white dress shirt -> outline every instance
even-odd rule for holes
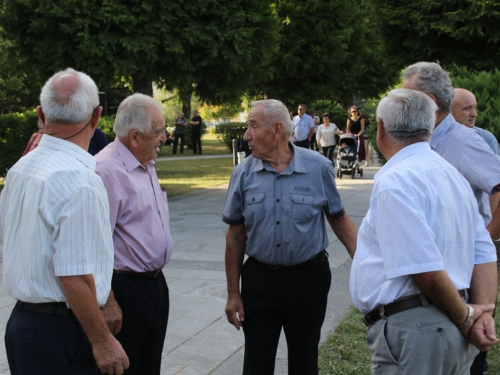
[[[38,147],[33,151],[20,159],[8,172],[5,185],[0,198],[0,243],[3,243],[3,287],[15,299],[32,303],[55,302],[67,302],[58,277],[93,274],[99,306],[104,305],[110,292],[113,266],[113,246],[110,225],[107,195],[101,180],[95,173],[95,159],[80,147],[72,143],[45,134]]]
[[[458,171],[430,148],[428,143],[422,142],[405,147],[392,157],[377,174],[370,202],[370,207],[358,233],[357,248],[351,269],[350,290],[355,306],[364,314],[379,305],[385,305],[405,296],[421,292],[413,282],[410,275],[420,273],[445,270],[457,289],[469,288],[474,265],[496,261],[496,251],[479,213],[477,203],[469,184]]]

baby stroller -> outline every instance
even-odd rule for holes
[[[337,157],[337,163],[338,167],[337,172],[337,177],[341,179],[344,174],[350,175],[353,180],[358,173],[363,178],[363,170],[360,166],[358,158],[359,144],[359,140],[354,135],[350,134],[343,134],[340,138],[340,145]]]

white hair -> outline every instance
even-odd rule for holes
[[[155,108],[163,114],[164,111],[162,105],[155,99],[149,96],[137,93],[129,96],[121,102],[118,108],[113,128],[115,133],[118,138],[126,138],[131,130],[137,130],[142,133],[145,134],[151,131],[153,126],[152,121],[152,115],[151,110]]]
[[[377,109],[377,117],[383,121],[384,130],[389,137],[396,142],[405,143],[419,141],[428,141],[434,129],[437,106],[431,98],[423,92],[405,89],[397,89],[391,91],[388,95],[379,102]]]
[[[283,125],[284,133],[289,137],[293,132],[293,126],[291,121],[289,112],[287,108],[281,101],[273,99],[263,100],[255,101],[251,103],[251,107],[262,106],[264,115],[267,122],[268,127],[270,127],[275,123],[280,121]]]
[[[56,73],[44,83],[40,96],[40,102],[45,118],[48,122],[73,124],[85,122],[99,104],[98,90],[94,81],[85,73],[76,71],[71,68]],[[77,79],[78,83],[74,90],[68,93],[62,93],[54,88],[54,80],[65,74],[73,75]]]
[[[435,95],[438,107],[442,111],[448,113],[450,112],[454,96],[454,89],[449,75],[439,64],[432,62],[419,62],[409,66],[403,71],[402,76],[405,79],[415,77],[413,82],[417,89],[427,94]]]

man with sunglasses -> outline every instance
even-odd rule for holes
[[[0,199],[0,243],[3,247],[3,285],[7,292],[18,301],[7,324],[5,340],[11,374],[95,374],[99,371],[109,374],[121,374],[129,366],[127,355],[109,330],[101,311],[109,295],[113,263],[113,247],[109,219],[107,195],[101,180],[95,173],[95,160],[87,151],[90,140],[98,124],[102,109],[99,105],[97,86],[87,74],[67,69],[52,76],[43,86],[37,111],[39,118],[45,125],[45,133],[37,148],[22,158],[9,170]]]
[[[169,290],[162,270],[172,255],[173,245],[169,224],[169,214],[166,193],[161,190],[155,168],[154,160],[158,155],[161,143],[166,142],[165,121],[162,104],[150,97],[140,94],[134,94],[125,99],[119,106],[113,128],[116,135],[116,139],[96,155],[97,165],[96,171],[101,177],[108,193],[111,226],[115,251],[114,271],[112,281],[112,291],[103,312],[114,322],[112,329],[130,358],[130,368],[126,371],[127,375],[134,374],[147,375],[160,374],[161,360],[169,313]]]

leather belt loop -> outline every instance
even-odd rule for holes
[[[385,307],[386,306],[383,305],[379,306],[379,311],[380,317],[381,319],[385,319],[386,318],[385,313]]]
[[[428,298],[427,297],[424,293],[420,293],[419,296],[422,303],[423,308],[424,307],[428,307],[430,305],[429,302]]]

